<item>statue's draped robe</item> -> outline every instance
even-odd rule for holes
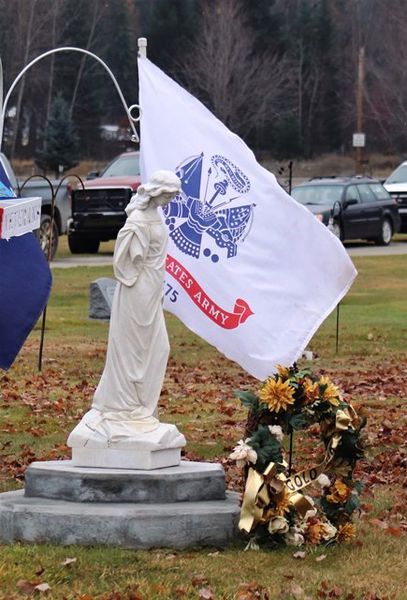
[[[154,430],[159,424],[155,414],[168,360],[169,346],[162,305],[167,237],[167,233],[158,214],[128,207],[130,213],[125,225],[118,234],[113,261],[114,273],[118,281],[113,300],[105,368],[95,393],[92,408],[101,412],[94,421],[88,422],[88,426],[113,442],[135,434]]]

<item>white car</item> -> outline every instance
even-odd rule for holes
[[[400,232],[407,233],[407,161],[404,161],[393,171],[383,184],[386,190],[389,192],[393,199],[397,201],[401,222]]]

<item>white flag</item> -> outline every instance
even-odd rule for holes
[[[141,115],[141,176],[144,183],[155,170],[164,169],[175,171],[182,181],[182,192],[163,211],[169,234],[165,289],[165,308],[172,312],[192,330],[260,380],[274,373],[277,364],[290,365],[299,357],[316,330],[346,293],[356,275],[356,271],[340,241],[304,207],[298,204],[281,188],[272,174],[258,164],[252,152],[241,139],[230,131],[202,104],[146,58],[138,60]]]

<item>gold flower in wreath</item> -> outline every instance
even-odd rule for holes
[[[304,393],[305,400],[306,404],[310,404],[314,402],[319,399],[320,393],[319,385],[316,381],[314,384],[310,378],[306,378],[303,385]]]
[[[336,541],[340,543],[341,542],[348,543],[355,537],[356,533],[356,528],[354,524],[350,522],[348,522],[344,524],[339,526],[336,538]]]
[[[339,399],[340,397],[340,392],[338,388],[331,382],[329,378],[325,376],[321,376],[319,382],[319,386],[326,386],[324,391],[322,395],[323,399],[327,401],[334,406],[338,406],[340,403]]]
[[[278,374],[279,375],[281,379],[285,380],[289,378],[290,373],[289,368],[278,364],[276,366]]]
[[[305,534],[305,540],[311,544],[318,544],[322,541],[325,532],[324,525],[320,520],[316,520],[316,521],[310,524],[307,528]]]
[[[284,513],[289,512],[290,508],[290,498],[291,494],[285,485],[283,489],[275,498],[275,514],[278,516],[284,516]]]
[[[350,492],[350,488],[342,481],[338,479],[336,480],[331,489],[331,493],[326,496],[327,500],[332,503],[338,503],[342,504],[346,502],[349,496]]]
[[[288,407],[294,403],[293,393],[296,391],[290,386],[288,381],[283,382],[279,377],[277,380],[269,377],[263,385],[259,393],[259,396],[262,401],[267,404],[270,411],[278,413],[278,412],[287,410]]]

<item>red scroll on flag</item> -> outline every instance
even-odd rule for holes
[[[245,300],[238,298],[235,302],[233,312],[230,312],[222,308],[213,301],[187,269],[185,269],[179,261],[167,254],[166,263],[166,271],[180,284],[191,299],[199,308],[205,314],[216,324],[225,329],[235,329],[249,317],[254,314]]]

